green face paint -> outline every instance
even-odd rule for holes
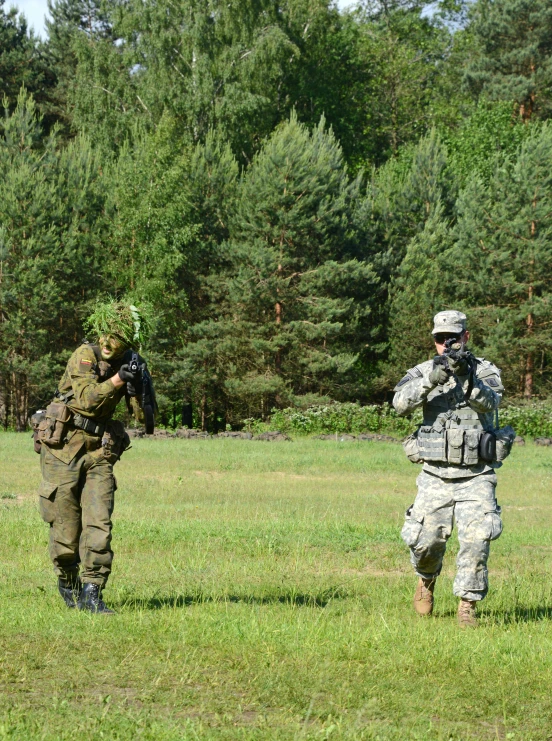
[[[124,341],[111,335],[101,335],[98,342],[103,360],[108,361],[119,357],[124,353],[128,346]]]

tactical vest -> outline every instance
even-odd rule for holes
[[[458,388],[445,391],[440,386],[431,391],[423,405],[423,422],[418,432],[418,454],[425,462],[447,462],[451,464],[473,466],[479,463],[479,443],[482,433],[487,427],[483,416],[474,411],[464,400],[460,400]]]

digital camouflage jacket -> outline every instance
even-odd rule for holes
[[[428,360],[407,371],[394,390],[393,406],[400,415],[406,415],[423,406],[424,425],[433,425],[438,417],[448,416],[447,425],[454,426],[455,411],[459,412],[458,416],[462,417],[462,410],[473,410],[477,415],[476,420],[481,429],[491,429],[495,427],[495,415],[501,401],[504,389],[498,368],[488,361],[479,357],[469,399],[465,396],[469,389],[469,376],[451,376],[443,386],[433,386],[429,380],[429,375],[434,367],[433,360]],[[426,462],[423,469],[442,478],[462,478],[489,472],[501,465],[500,463],[489,464],[482,462],[471,466],[450,464],[446,462]]]

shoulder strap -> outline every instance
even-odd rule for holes
[[[89,344],[90,350],[91,348],[95,356],[98,363],[102,361],[101,351],[99,346],[94,344]]]

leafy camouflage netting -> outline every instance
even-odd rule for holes
[[[129,346],[140,346],[144,344],[150,331],[150,322],[148,306],[144,304],[139,308],[128,300],[116,300],[112,298],[105,298],[96,302],[93,312],[84,323],[85,329],[96,337],[104,335],[110,335],[120,338]]]

